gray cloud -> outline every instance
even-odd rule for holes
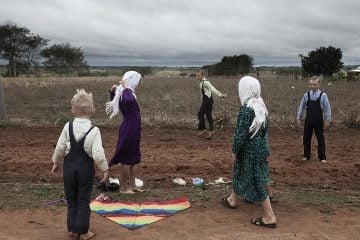
[[[360,64],[360,17],[358,13],[360,6],[359,0],[345,0],[341,1],[329,0],[289,0],[285,1],[275,0],[197,0],[192,2],[185,0],[131,0],[127,1],[121,0],[54,0],[50,1],[40,0],[25,1],[17,0],[1,0],[0,23],[4,23],[9,20],[17,24],[28,28],[34,33],[51,40],[50,44],[68,42],[73,46],[83,48],[89,65],[166,65],[170,66],[201,65],[218,62],[225,55],[249,54],[253,57],[256,65],[300,65],[298,54],[304,55],[318,47],[331,45],[342,49],[344,64]]]

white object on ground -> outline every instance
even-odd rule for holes
[[[200,185],[204,183],[204,180],[200,178],[194,178],[192,179],[193,185]]]
[[[173,179],[173,182],[179,185],[185,186],[186,185],[186,181],[180,178],[177,178]]]
[[[139,188],[143,187],[144,183],[141,179],[135,178],[135,186]]]
[[[223,177],[220,177],[220,178],[216,180],[213,182],[208,183],[205,185],[214,185],[227,184],[232,183],[232,180],[226,181],[225,181]]]
[[[219,184],[220,183],[224,183],[225,182],[221,176],[219,179],[215,180],[215,183]]]
[[[110,183],[115,183],[119,185],[120,185],[119,179],[117,178],[113,178],[109,177],[109,183],[112,184]]]

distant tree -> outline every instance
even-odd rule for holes
[[[27,44],[24,46],[24,50],[22,54],[21,61],[21,62],[24,67],[25,73],[28,75],[31,66],[34,66],[36,69],[39,65],[38,60],[40,60],[41,54],[40,56],[41,48],[45,46],[46,46],[49,40],[43,38],[38,35],[32,35],[27,38],[26,41]]]
[[[224,56],[221,61],[215,64],[211,65],[207,65],[203,66],[203,68],[208,69],[210,75],[234,75],[248,73],[252,69],[253,65],[253,58],[250,56],[245,54],[241,54],[241,55],[228,56]]]
[[[308,56],[299,55],[301,59],[301,63],[304,71],[311,75],[318,75],[322,74],[327,77],[332,76],[332,74],[337,72],[343,67],[343,63],[341,62],[342,56],[342,52],[340,48],[337,48],[330,46],[326,47],[321,47],[308,53]]]
[[[250,56],[246,54],[242,54],[237,57],[238,67],[238,73],[242,74],[246,74],[250,72],[252,70],[253,66],[253,58]]]
[[[135,71],[139,72],[142,76],[148,75],[151,75],[153,70],[152,67],[148,66],[127,66],[123,68],[124,74],[127,71]]]
[[[30,30],[24,27],[20,27],[11,23],[9,23],[4,25],[0,25],[0,58],[8,61],[7,68],[7,76],[16,76],[20,72],[28,72],[31,65],[35,65],[37,64],[36,60],[39,55],[40,48],[47,44],[48,40],[44,39],[38,35],[34,35],[30,33]]]
[[[64,43],[60,44],[55,44],[48,48],[42,50],[41,55],[47,60],[43,62],[45,69],[49,70],[61,75],[64,74],[75,73],[79,74],[79,73],[84,71],[88,71],[88,66],[86,61],[84,61],[84,54],[81,48],[71,47],[70,43]]]

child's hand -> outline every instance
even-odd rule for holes
[[[117,86],[118,85],[113,85],[110,90],[112,92],[116,90]]]
[[[227,94],[222,94],[220,98],[224,98],[227,97]]]
[[[324,121],[324,125],[323,129],[326,130],[330,129],[331,124],[330,121]]]
[[[52,174],[55,174],[59,172],[60,167],[61,166],[54,164],[52,168]]]
[[[108,178],[109,174],[109,171],[107,170],[103,172],[103,177],[100,181],[102,184],[102,182],[106,182]]]

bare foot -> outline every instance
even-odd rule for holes
[[[205,129],[204,130],[200,130],[202,131],[196,135],[199,137],[200,137],[206,133],[208,131]]]
[[[74,239],[79,239],[79,236],[81,236],[77,233],[70,232],[68,233],[69,237],[70,237]]]
[[[125,194],[134,194],[136,193],[132,190],[120,190],[120,193]]]
[[[131,190],[134,192],[143,192],[146,190],[136,187]]]
[[[210,131],[207,136],[206,138],[209,139],[213,138],[211,137],[216,133],[214,131]]]
[[[96,234],[90,231],[87,232],[89,233],[83,234],[80,235],[80,240],[88,240],[94,237],[95,235]]]

